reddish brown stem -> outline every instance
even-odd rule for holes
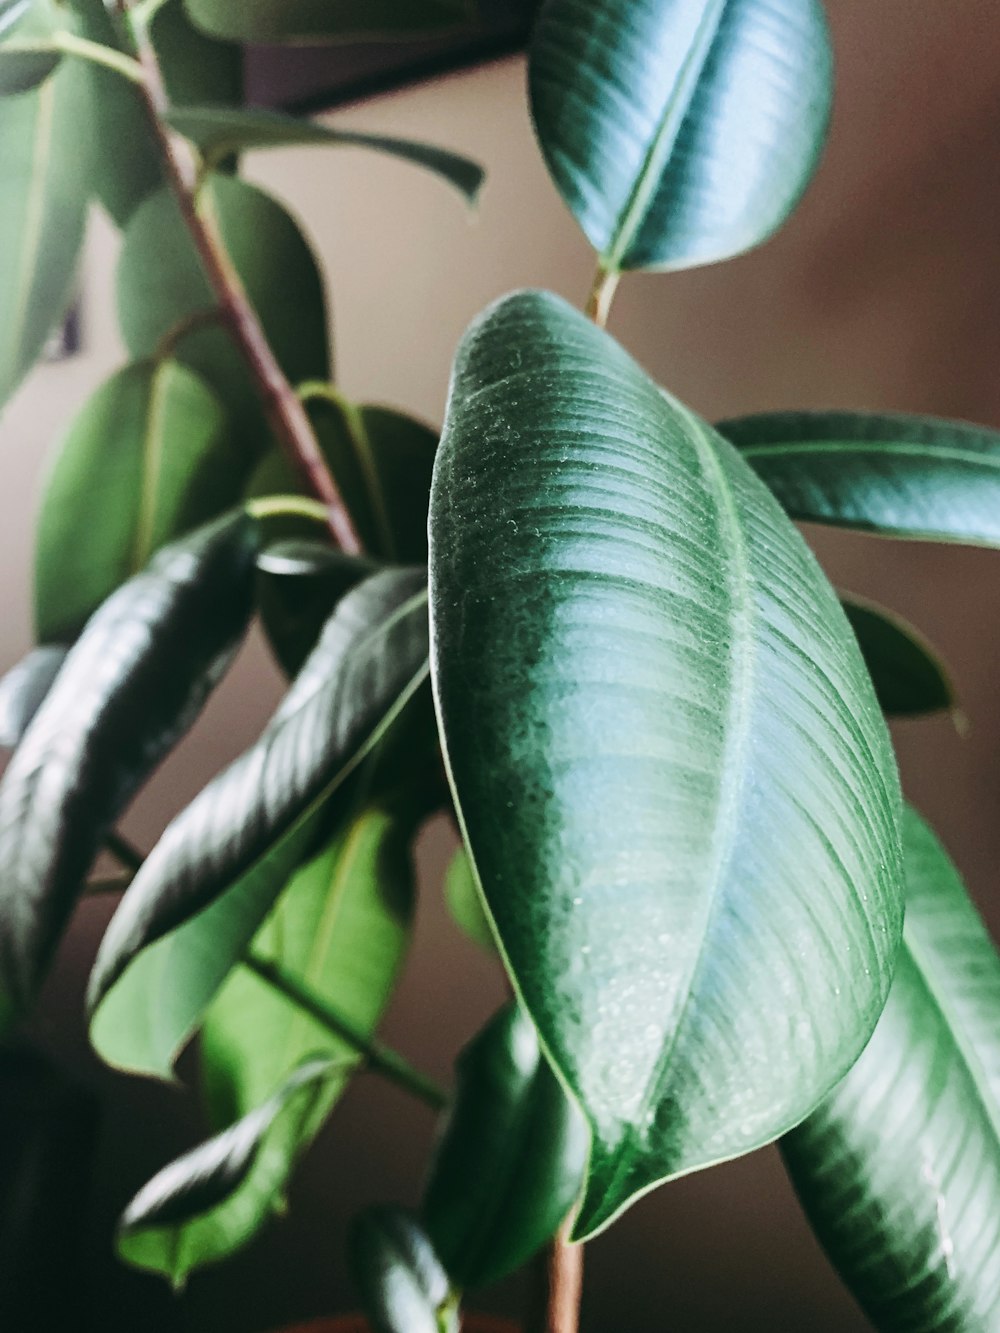
[[[165,119],[169,103],[156,54],[140,22],[135,32],[136,55],[145,76],[138,88],[163,160],[168,179],[210,285],[219,304],[222,319],[243,354],[260,393],[271,428],[311,492],[327,507],[329,529],[342,551],[355,556],[364,550],[353,521],[320,450],[305,408],[279,366],[233,266],[211,215],[199,208],[197,200],[198,179],[195,161],[189,150],[172,136]],[[121,4],[122,11],[127,13],[128,4]]]
[[[583,1245],[569,1243],[570,1223],[567,1222],[541,1257],[537,1269],[537,1292],[535,1308],[526,1325],[526,1333],[578,1333],[583,1281]]]

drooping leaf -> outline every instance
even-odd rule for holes
[[[0,747],[13,748],[19,743],[33,717],[49,692],[69,650],[68,645],[50,644],[32,650],[0,679]]]
[[[103,836],[149,773],[194,721],[206,697],[230,661],[250,617],[256,526],[239,512],[159,552],[148,569],[116,592],[88,622],[20,743],[0,783],[0,939],[0,1005],[22,1013],[33,998]]]
[[[659,389],[611,338],[551,294],[519,293],[495,305],[469,330],[458,356],[430,505],[432,662],[439,718],[459,815],[511,974],[545,1046],[592,1123],[594,1144],[579,1236],[605,1226],[630,1200],[662,1180],[750,1150],[778,1136],[812,1109],[863,1049],[885,1000],[902,925],[897,780],[886,730],[855,640],[834,594],[794,526],[740,458],[709,426]]]
[[[557,187],[608,271],[682,268],[730,257],[765,240],[789,215],[813,172],[828,124],[832,79],[828,31],[820,0],[584,0],[549,0],[542,8],[530,50],[529,75],[532,114],[543,153]]]
[[[299,42],[416,35],[456,26],[470,17],[470,0],[255,0],[252,5],[243,0],[184,0],[190,17],[207,32],[237,41],[256,43]]]
[[[278,360],[292,383],[328,376],[329,356],[323,283],[312,252],[291,216],[272,198],[243,181],[215,173],[200,192],[201,208],[217,227]],[[193,314],[216,306],[172,194],[159,190],[144,201],[134,213],[125,232],[118,273],[118,307],[123,336],[134,359],[153,357],[163,336]],[[259,395],[244,360],[222,328],[203,328],[187,335],[176,345],[174,356],[202,376],[219,396],[244,447],[260,446],[267,438]]]
[[[955,707],[955,696],[946,668],[933,648],[915,627],[895,613],[852,595],[841,597],[845,612],[854,631],[873,682],[879,703],[885,713],[894,716],[918,716]]]
[[[496,953],[496,942],[485,911],[473,868],[464,847],[460,846],[454,854],[446,872],[445,883],[445,897],[452,918],[464,932],[487,952]]]
[[[26,92],[36,87],[51,75],[62,59],[61,52],[55,49],[44,49],[59,26],[59,14],[51,0],[0,0],[0,97]]]
[[[169,1164],[142,1188],[128,1206],[119,1224],[118,1249],[122,1257],[138,1267],[166,1273],[176,1286],[182,1286],[196,1259],[203,1263],[217,1256],[218,1240],[231,1241],[230,1232],[246,1226],[246,1220],[270,1209],[269,1177],[276,1171],[286,1171],[284,1133],[289,1123],[311,1118],[325,1095],[328,1081],[337,1071],[337,1062],[324,1057],[303,1061],[268,1099],[214,1137]],[[194,1240],[205,1245],[205,1256],[190,1253]]]
[[[475,202],[486,173],[477,163],[457,153],[421,142],[354,131],[334,129],[293,115],[263,108],[192,107],[173,109],[168,118],[173,128],[195,144],[208,164],[213,166],[235,153],[256,149],[291,146],[318,145],[362,148],[394,156],[433,171],[460,191],[470,204]]]
[[[953,1333],[1000,1328],[1000,1050],[996,1017],[1000,1009],[1000,958],[942,846],[914,811],[904,817],[907,906],[903,950],[886,1009],[864,1054],[826,1102],[782,1143],[785,1160],[814,1229],[852,1291],[880,1333]]]
[[[387,571],[367,580],[345,598],[260,741],[208,785],[170,825],[125,894],[98,953],[88,995],[92,1041],[104,1059],[114,1065],[168,1078],[174,1061],[293,873],[336,819],[347,781],[427,675],[427,618],[422,571]]]
[[[421,1211],[425,1230],[453,1283],[462,1290],[496,1281],[521,1267],[557,1232],[578,1196],[584,1182],[590,1138],[581,1112],[567,1097],[541,1051],[534,1026],[515,1002],[502,1009],[459,1056],[455,1098],[433,1161]]]
[[[446,1274],[430,1242],[416,1218],[402,1208],[382,1206],[366,1210],[353,1222],[349,1240],[350,1266],[355,1283],[362,1296],[367,1314],[376,1333],[458,1333],[458,1317]]]
[[[92,153],[90,88],[82,61],[69,60],[35,90],[0,101],[0,159],[3,183],[0,192],[0,409],[41,353],[50,332],[66,311],[84,230]]]
[[[990,546],[1000,545],[1000,432],[970,424],[917,416],[839,412],[798,412],[757,415],[723,422],[717,427],[769,486],[792,517],[799,520],[859,529],[887,536]]]
[[[126,579],[143,568],[156,550],[182,533],[236,505],[243,490],[247,462],[229,436],[224,415],[212,392],[194,373],[174,361],[144,362],[127,366],[102,385],[81,410],[61,446],[47,483],[36,536],[35,575],[35,621],[40,640],[73,639],[99,604]]]

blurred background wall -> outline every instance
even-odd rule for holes
[[[990,0],[829,0],[840,72],[833,135],[820,172],[799,213],[774,242],[740,261],[690,274],[626,279],[612,318],[612,331],[671,389],[709,417],[782,406],[897,408],[1000,422],[1000,13]],[[474,219],[434,179],[398,164],[354,152],[287,151],[249,159],[249,174],[287,201],[301,217],[328,269],[339,382],[355,398],[390,402],[439,423],[454,345],[468,321],[488,300],[518,285],[546,285],[581,303],[591,280],[589,254],[545,176],[531,137],[523,95],[523,63],[514,59],[336,113],[336,123],[421,137],[466,151],[486,163],[490,182]],[[352,1304],[341,1253],[350,1213],[371,1199],[415,1200],[432,1125],[428,1112],[366,1078],[358,1081],[299,1175],[290,1216],[241,1259],[193,1281],[177,1300],[156,1281],[121,1270],[108,1255],[111,1220],[146,1177],[201,1133],[195,1101],[181,1091],[138,1084],[98,1069],[86,1050],[78,998],[107,909],[94,903],[82,909],[34,1030],[99,1095],[104,1105],[101,1159],[80,1328],[248,1333]],[[654,1192],[589,1249],[584,1330],[637,1333],[778,1330],[849,1333],[866,1327],[807,1233],[773,1151]],[[961,740],[947,720],[901,725],[896,734],[905,787],[950,845],[993,927],[1000,930],[1000,714],[996,694],[1000,646],[1000,556],[985,551],[929,548],[815,531],[808,533],[836,582],[899,608],[935,639],[948,658],[972,731]],[[29,588],[32,521],[47,451],[77,405],[121,357],[109,294],[117,241],[104,219],[94,218],[83,276],[83,352],[71,361],[37,370],[0,421],[0,485],[5,501],[0,529],[0,668],[13,663],[30,643]],[[450,835],[437,826],[421,843],[422,895],[415,948],[385,1035],[444,1079],[456,1048],[498,1003],[502,990],[493,964],[456,933],[440,907],[438,887]],[[129,817],[126,828],[143,847],[202,782],[255,735],[281,688],[262,645],[253,642],[232,679]],[[500,1311],[517,1308],[517,1282],[481,1301]]]

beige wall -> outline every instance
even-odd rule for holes
[[[832,0],[841,81],[833,138],[818,179],[797,217],[774,243],[736,263],[692,274],[626,280],[613,319],[613,331],[672,389],[711,416],[771,406],[847,405],[925,410],[1000,422],[1000,19],[991,0]],[[343,112],[337,123],[426,137],[470,152],[488,164],[490,181],[475,219],[432,178],[395,162],[351,152],[287,151],[250,160],[249,172],[295,207],[319,248],[329,272],[340,381],[357,398],[390,401],[437,422],[442,411],[452,350],[465,324],[488,300],[515,286],[540,283],[582,302],[592,268],[586,248],[552,192],[532,143],[522,95],[523,66],[513,61]],[[585,1330],[804,1330],[844,1333],[866,1326],[830,1277],[798,1214],[773,1154],[767,1153],[658,1191],[591,1248]],[[817,545],[835,578],[856,590],[882,596],[920,622],[949,653],[974,731],[961,742],[943,721],[899,728],[898,740],[907,788],[947,836],[996,925],[1000,724],[994,664],[1000,652],[1000,560],[989,552],[930,549],[818,534]],[[346,1216],[369,1196],[413,1198],[431,1125],[396,1093],[363,1085],[352,1092],[296,1190],[294,1217],[248,1258],[195,1283],[182,1304],[184,1328],[220,1331],[262,1328],[285,1314],[309,1314],[345,1301],[340,1248]],[[86,261],[84,354],[67,365],[39,369],[0,422],[0,481],[6,501],[0,543],[4,588],[0,665],[14,660],[28,642],[27,589],[32,509],[43,455],[72,408],[118,356],[108,295],[115,239],[107,225],[96,225]],[[109,1097],[109,1130],[100,1204],[108,1215],[164,1156],[197,1134],[194,1110],[173,1093],[139,1088],[93,1070],[85,1057],[75,999],[103,910],[84,912],[39,1024],[41,1034]],[[439,830],[425,845],[426,882],[416,951],[387,1032],[444,1076],[450,1055],[501,995],[492,966],[451,930],[437,903],[435,878],[446,836]],[[180,755],[169,763],[130,821],[134,836],[148,843],[165,816],[256,730],[279,685],[258,644]],[[160,1327],[168,1317],[142,1281],[117,1278],[95,1258],[103,1290],[92,1302],[106,1328]]]

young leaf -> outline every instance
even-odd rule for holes
[[[592,1123],[594,1146],[578,1235],[592,1234],[656,1182],[758,1148],[804,1117],[853,1063],[871,1033],[887,994],[901,928],[898,779],[885,726],[853,635],[833,592],[794,526],[740,458],[709,426],[658,388],[612,339],[551,294],[521,292],[498,303],[472,326],[458,355],[430,504],[432,667],[438,713],[460,819],[513,979],[551,1057]]]
[[[464,847],[460,846],[456,851],[447,869],[445,881],[445,898],[452,918],[468,937],[489,953],[496,953],[496,942],[485,911],[473,868]]]
[[[82,61],[69,60],[36,89],[0,103],[0,157],[4,182],[0,195],[0,393],[0,409],[38,357],[51,330],[64,313],[71,297],[72,281],[83,236],[92,156],[90,88]]]
[[[50,76],[63,58],[58,50],[42,49],[60,25],[58,13],[50,0],[0,0],[0,97],[30,91]],[[21,44],[40,48],[33,50],[18,50]]]
[[[863,1056],[826,1102],[782,1143],[786,1163],[813,1227],[849,1287],[881,1333],[909,1330],[986,1330],[1000,1327],[1000,1055],[996,1017],[1000,1007],[1000,959],[943,848],[915,812],[904,816],[907,903],[903,950],[885,1011]]]
[[[210,33],[242,42],[265,43],[335,40],[415,35],[455,26],[470,17],[469,0],[255,0],[251,5],[245,0],[184,0],[187,10],[194,22]]]
[[[832,66],[826,20],[819,0],[666,0],[644,5],[631,0],[550,0],[542,8],[530,51],[529,76],[532,115],[545,159],[556,185],[608,271],[681,268],[728,258],[765,240],[788,217],[812,174],[826,133],[831,100]]]
[[[93,859],[106,832],[149,773],[192,724],[207,695],[229,663],[250,616],[257,530],[241,512],[159,552],[148,569],[116,592],[89,621],[16,750],[0,784],[0,983],[2,1005],[22,1013],[34,996]]]
[[[51,644],[34,649],[29,653],[0,679],[0,747],[13,748],[17,746],[48,693],[69,651],[67,645]]]
[[[207,106],[176,108],[168,116],[171,127],[195,144],[208,165],[214,166],[233,154],[248,150],[287,146],[320,145],[364,148],[393,156],[433,171],[455,187],[472,205],[477,197],[486,174],[478,164],[459,154],[426,143],[353,131],[333,129],[293,115],[263,108],[224,108]]]
[[[430,1242],[415,1218],[401,1208],[384,1206],[369,1209],[354,1220],[350,1236],[350,1265],[375,1333],[458,1333],[458,1319],[447,1276]]]
[[[969,424],[915,416],[837,412],[798,412],[757,415],[723,422],[716,428],[740,450],[746,460],[768,485],[794,519],[871,531],[886,536],[990,546],[1000,546],[1000,432]]]
[[[867,601],[845,596],[841,600],[847,617],[856,636],[883,712],[891,716],[919,716],[955,707],[955,695],[945,667],[933,648],[914,626],[894,613]]]
[[[497,1281],[521,1267],[556,1233],[578,1196],[584,1182],[589,1146],[587,1123],[567,1097],[540,1050],[534,1027],[515,1002],[502,1009],[459,1056],[455,1099],[433,1161],[421,1211],[426,1232],[455,1286],[464,1289]]]
[[[44,641],[74,638],[97,606],[131,575],[142,569],[156,550],[184,532],[234,506],[241,495],[245,477],[244,454],[232,446],[223,412],[209,388],[196,375],[174,361],[136,363],[118,372],[96,391],[77,417],[59,451],[46,488],[36,536],[35,575],[35,615],[37,635]]]
[[[272,198],[245,182],[215,173],[201,190],[200,207],[214,221],[281,366],[292,382],[328,377],[329,355],[323,282],[311,250],[291,216]],[[123,336],[134,360],[154,356],[163,336],[193,315],[216,304],[172,195],[163,189],[148,197],[134,213],[125,232],[118,273],[118,307]],[[218,327],[189,332],[177,345],[173,355],[201,375],[221,400],[243,445],[267,441],[258,391],[228,333]]]
[[[338,1073],[336,1060],[316,1058],[301,1062],[268,1099],[217,1135],[165,1167],[140,1190],[124,1212],[119,1226],[118,1249],[123,1258],[138,1267],[164,1273],[179,1288],[194,1267],[219,1258],[233,1248],[233,1236],[247,1230],[246,1240],[252,1235],[253,1221],[272,1210],[271,1177],[290,1171],[288,1126],[311,1120],[325,1096],[329,1080]]]
[[[278,894],[336,817],[348,778],[415,692],[427,673],[427,616],[422,571],[387,571],[365,581],[342,601],[310,659],[257,744],[214,779],[170,825],[131,884],[101,944],[88,992],[92,1042],[107,1063],[164,1077],[275,902]]]

